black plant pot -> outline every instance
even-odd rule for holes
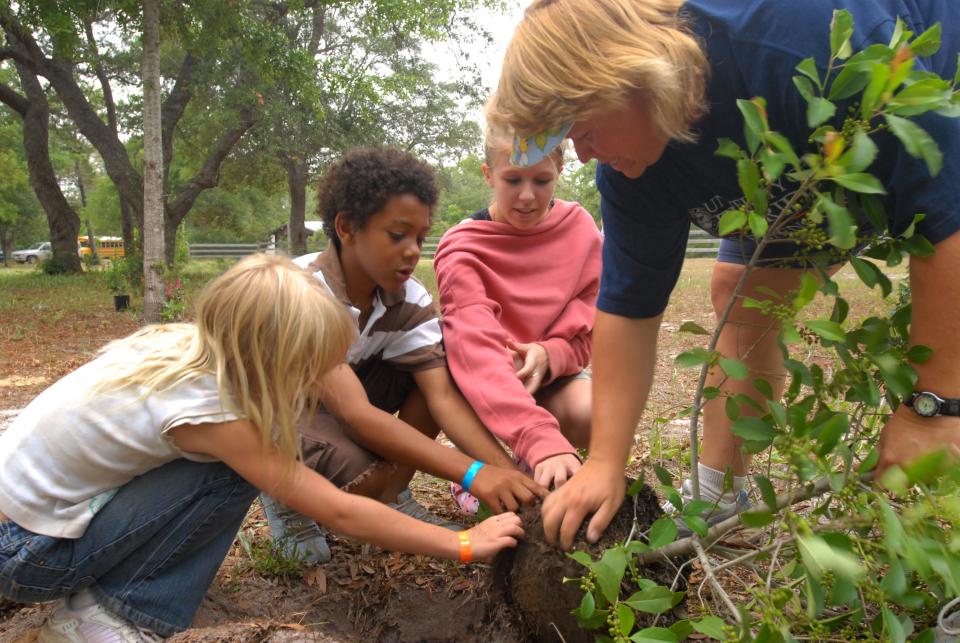
[[[114,295],[115,310],[118,312],[128,309],[129,307],[130,296],[125,294]]]

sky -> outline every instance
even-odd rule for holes
[[[503,13],[489,10],[478,10],[473,14],[480,26],[488,30],[493,39],[492,44],[484,49],[481,55],[473,56],[473,61],[479,67],[482,82],[488,91],[492,91],[496,86],[503,57],[516,25],[520,20],[529,0],[506,0],[506,7]],[[427,58],[437,66],[440,78],[456,76],[459,51],[455,43],[442,43],[426,49]],[[479,122],[481,118],[479,109],[474,116]]]

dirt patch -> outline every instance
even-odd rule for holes
[[[522,510],[527,538],[516,549],[502,552],[495,562],[495,582],[515,614],[526,640],[544,641],[591,642],[597,633],[581,629],[571,611],[580,605],[584,593],[577,583],[563,582],[565,578],[577,578],[585,575],[585,568],[545,541],[542,520],[538,506]],[[607,548],[626,541],[636,521],[636,534],[645,530],[663,514],[655,493],[647,486],[643,486],[635,498],[626,497],[598,544],[589,544],[586,539],[586,521],[576,536],[575,549],[586,552],[593,558],[599,558]],[[676,577],[673,566],[658,563],[644,568],[641,575],[669,587]],[[637,590],[626,574],[621,593],[630,593]],[[643,616],[638,614],[638,625],[645,625]],[[676,587],[678,591],[686,588],[685,580],[681,579],[682,586]],[[667,618],[667,626],[675,620]]]

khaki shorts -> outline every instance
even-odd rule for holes
[[[300,427],[301,446],[304,464],[322,475],[339,488],[346,491],[363,481],[380,465],[395,466],[391,463],[386,463],[383,458],[361,446],[350,437],[353,432],[348,425],[327,411],[321,409],[311,420]],[[387,362],[377,360],[357,368],[357,374],[364,387],[371,404],[384,411],[392,414],[398,411],[416,386],[411,373],[399,370]]]

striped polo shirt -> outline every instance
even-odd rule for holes
[[[331,294],[345,305],[357,325],[358,335],[347,356],[347,361],[355,372],[363,372],[371,362],[380,361],[386,362],[401,371],[412,372],[427,370],[446,365],[439,320],[434,302],[426,288],[415,278],[407,279],[401,292],[385,292],[378,288],[374,296],[374,307],[363,329],[359,328],[360,310],[354,306],[347,297],[345,280],[337,248],[331,243],[325,251],[306,255],[293,259],[296,264],[308,270],[325,285]]]

